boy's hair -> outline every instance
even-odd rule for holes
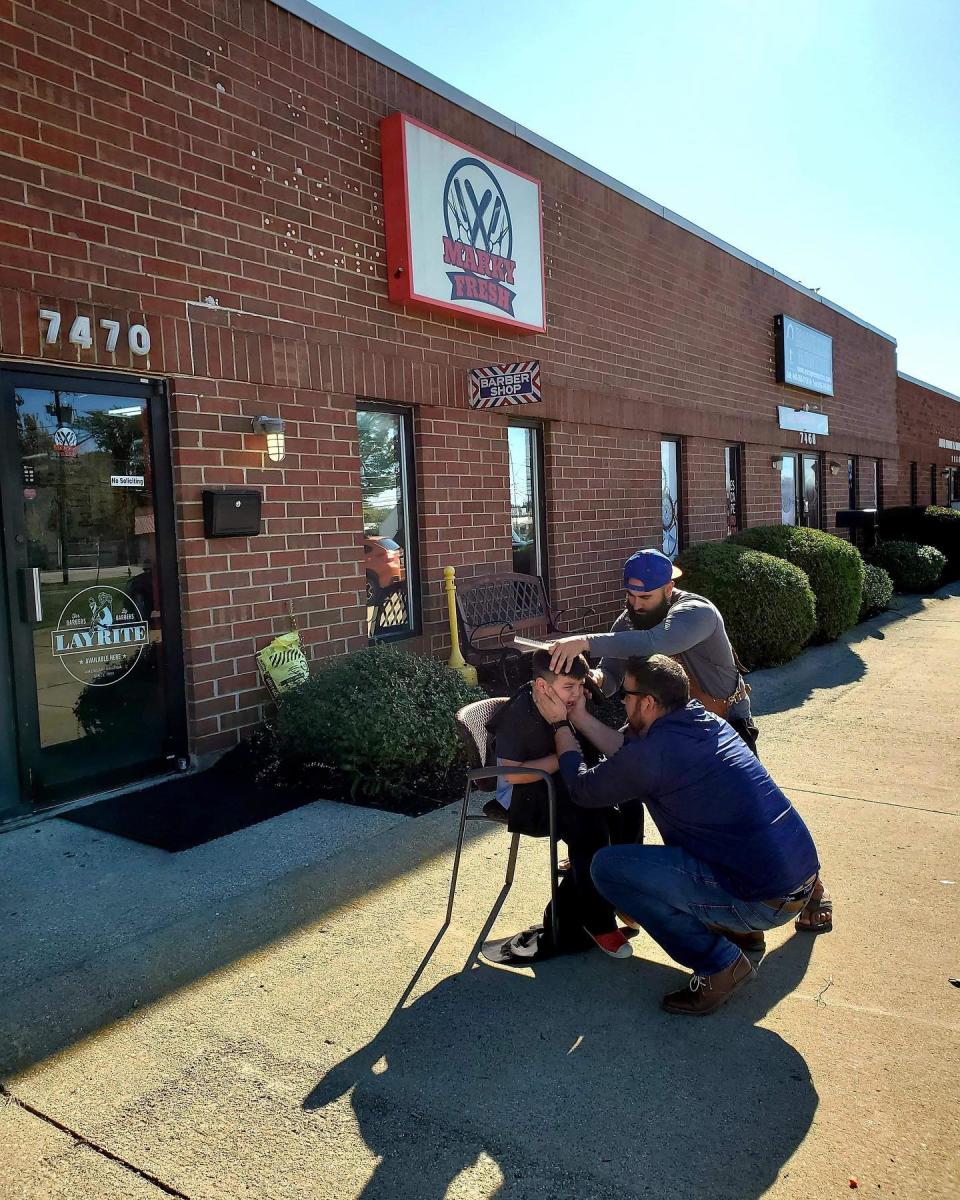
[[[538,679],[554,680],[558,675],[565,677],[572,677],[582,681],[588,673],[588,665],[585,658],[581,655],[574,659],[567,672],[553,672],[550,668],[551,654],[549,650],[539,649],[532,654],[532,679]]]
[[[628,674],[636,684],[635,690],[644,695],[650,695],[664,711],[670,712],[684,707],[690,699],[688,677],[682,666],[670,657],[660,654],[655,654],[648,658],[632,657],[628,659],[625,670],[625,678]]]

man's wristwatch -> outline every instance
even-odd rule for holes
[[[550,730],[556,734],[561,728],[568,728],[572,734],[576,737],[576,732],[572,724],[569,719],[565,718],[554,722],[550,722]]]

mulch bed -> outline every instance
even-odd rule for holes
[[[411,797],[354,798],[334,771],[320,765],[304,769],[296,781],[281,780],[264,765],[264,747],[255,740],[241,743],[204,772],[177,776],[166,781],[77,809],[65,815],[67,820],[174,853],[195,847],[316,801],[325,799],[417,817],[436,810],[462,795],[465,773],[452,771],[441,790],[424,790]]]

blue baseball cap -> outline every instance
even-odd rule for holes
[[[628,559],[624,565],[623,579],[625,589],[632,592],[652,592],[664,586],[669,582],[681,576],[682,570],[675,566],[667,556],[658,550],[650,548],[638,551]]]

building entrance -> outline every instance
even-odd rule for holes
[[[152,382],[37,370],[0,369],[0,511],[3,553],[0,562],[0,709],[13,715],[0,730],[0,817],[72,798],[171,767],[186,753],[183,675],[166,402],[162,387]]]

